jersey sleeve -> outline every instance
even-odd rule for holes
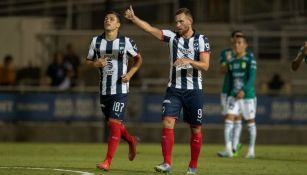
[[[255,59],[253,58],[252,57],[249,61],[248,72],[248,79],[245,84],[243,89],[245,93],[250,89],[252,89],[254,85],[254,82],[256,78],[256,74],[257,64]]]
[[[199,40],[199,52],[202,53],[210,53],[211,51],[210,47],[209,40],[206,36],[201,36]]]
[[[220,54],[220,60],[219,61],[221,65],[226,65],[227,64],[226,53],[228,51],[222,51]]]
[[[138,50],[137,46],[133,40],[129,38],[126,38],[126,45],[127,53],[130,57],[134,57],[138,55]]]
[[[299,51],[297,55],[297,58],[303,54],[304,50],[304,46],[302,46]],[[307,63],[307,56],[304,57],[304,62]]]
[[[94,61],[96,57],[95,44],[96,39],[94,38],[93,38],[90,45],[88,55],[86,60],[93,61]]]
[[[175,33],[169,30],[161,30],[161,40],[167,43],[169,43],[171,38],[175,37],[177,35]]]

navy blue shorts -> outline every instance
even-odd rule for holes
[[[183,109],[183,120],[188,123],[194,125],[201,125],[202,123],[203,117],[204,95],[202,91],[203,90],[185,90],[173,88],[169,87],[170,88],[167,88],[166,94],[163,101],[162,108],[162,117],[167,116],[172,116],[177,118],[177,120],[180,116],[181,109]]]
[[[113,95],[101,95],[100,98],[100,103],[102,111],[105,116],[106,121],[108,121],[110,117],[111,118],[117,119],[119,120],[123,120],[125,114],[127,99],[127,94],[117,94]]]

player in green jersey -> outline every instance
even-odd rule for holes
[[[220,59],[220,72],[225,75],[224,76],[223,88],[222,89],[221,98],[222,114],[226,120],[227,107],[226,104],[228,95],[229,95],[230,86],[228,69],[227,69],[229,61],[235,57],[234,46],[234,41],[237,36],[244,36],[243,32],[239,30],[238,30],[231,32],[231,36],[230,40],[232,47],[230,48],[225,49],[221,52]],[[233,156],[236,157],[238,156],[242,146],[239,142],[242,128],[242,115],[239,115],[234,118],[234,121],[225,121],[225,124],[224,135],[230,135],[232,144]],[[226,151],[221,151],[216,154],[221,157],[228,157],[228,155]],[[250,55],[250,58],[254,58],[253,54],[251,50],[252,49],[247,48],[246,50],[246,54]]]
[[[255,158],[255,151],[254,151],[256,136],[256,125],[255,121],[256,107],[256,97],[254,83],[256,76],[256,61],[253,57],[253,55],[247,54],[246,50],[247,46],[247,42],[245,36],[236,36],[234,43],[234,48],[235,56],[229,61],[228,66],[230,88],[226,106],[227,110],[227,114],[225,118],[225,125],[234,121],[236,117],[242,114],[245,120],[247,120],[248,128],[250,136],[248,154],[247,152],[246,158]],[[225,134],[226,147],[227,157],[233,157],[231,137],[230,133],[227,135]]]
[[[307,64],[307,41],[305,41],[304,45],[301,47],[296,57],[292,62],[292,70],[296,71],[300,66],[304,59],[305,64],[306,62]]]

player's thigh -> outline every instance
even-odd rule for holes
[[[239,102],[240,101],[235,98],[235,97],[229,96],[227,99],[226,107],[227,111],[226,113],[231,115],[235,115],[236,116],[240,114]]]
[[[222,110],[221,111],[222,115],[226,115],[227,113],[227,106],[226,108],[227,102],[227,94],[225,93],[221,93],[220,95],[220,99]]]
[[[245,120],[247,120],[254,119],[256,115],[256,100],[254,99],[245,99],[241,101],[240,105],[240,109]]]
[[[189,92],[184,95],[184,99],[183,97],[182,100],[184,104],[183,108],[184,120],[185,121],[190,124],[195,125],[201,125],[203,120],[203,115],[204,99],[204,95],[202,91],[200,90],[190,90]]]
[[[107,120],[110,118],[113,118],[119,120],[123,120],[124,118],[125,113],[127,104],[127,94],[115,94],[117,95],[113,95],[101,96],[101,101],[100,99],[101,105],[101,106],[104,106],[104,108],[102,107],[102,110]]]
[[[177,118],[179,118],[181,109],[182,107],[182,103],[180,99],[180,94],[175,90],[177,89],[171,88],[167,88],[167,89],[162,105],[162,117],[169,116]]]

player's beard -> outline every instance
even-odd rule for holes
[[[182,36],[186,34],[189,30],[189,27],[185,27],[187,28],[184,28],[180,30],[177,29],[178,33]]]

